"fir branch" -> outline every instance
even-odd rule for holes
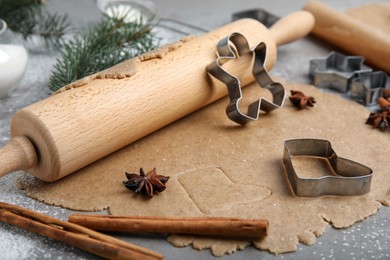
[[[53,92],[74,81],[110,67],[116,64],[139,55],[155,48],[158,42],[151,32],[151,25],[142,21],[127,23],[124,18],[104,16],[103,20],[97,25],[81,34],[73,36],[73,39],[67,42],[61,52],[61,56],[55,65],[49,80],[49,87]]]
[[[21,33],[26,41],[34,36],[38,36],[44,43],[46,47],[53,48],[59,48],[63,43],[63,35],[69,30],[70,26],[67,15],[51,14],[44,9],[44,1],[40,0],[0,0],[0,18],[6,22],[8,27],[13,31]]]

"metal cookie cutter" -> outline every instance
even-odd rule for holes
[[[285,94],[285,90],[282,84],[273,81],[266,70],[264,66],[267,51],[265,43],[261,42],[253,49],[250,48],[246,38],[241,33],[232,33],[218,42],[217,49],[218,57],[216,61],[208,65],[207,68],[208,73],[227,85],[230,102],[226,109],[227,116],[233,121],[242,125],[247,123],[251,120],[256,120],[259,118],[260,110],[267,112],[270,112],[282,106],[284,102]],[[254,63],[252,72],[259,86],[268,89],[272,94],[273,101],[271,102],[263,98],[249,105],[247,114],[242,113],[239,108],[239,102],[242,98],[241,84],[238,78],[232,75],[223,69],[222,65],[224,61],[237,58],[237,56],[241,56],[254,53]],[[235,48],[235,52],[232,48]]]
[[[263,9],[251,9],[244,11],[236,12],[232,14],[232,19],[233,21],[244,18],[251,18],[259,21],[265,26],[268,28],[270,27],[280,19],[281,18]]]
[[[284,151],[283,162],[285,166],[290,184],[296,196],[311,197],[326,195],[341,195],[345,196],[354,195],[361,195],[369,192],[370,188],[373,171],[369,168],[361,164],[344,158],[338,157],[332,148],[330,142],[326,140],[316,139],[293,139],[291,140],[286,140],[284,144]],[[327,160],[335,175],[324,176],[319,178],[300,178],[296,173],[292,161],[293,156],[321,157]]]
[[[372,69],[367,66],[363,65],[364,58],[360,56],[346,56],[340,53],[336,52],[332,52],[326,57],[316,58],[310,60],[310,74],[314,79],[314,85],[318,87],[322,87],[337,90],[341,92],[348,92],[350,88],[351,80],[359,73],[372,71]]]
[[[384,96],[384,92],[387,90],[390,90],[390,78],[385,72],[381,71],[376,71],[374,72],[366,72],[358,74],[357,77],[352,80],[351,87],[351,97],[367,106],[377,105],[377,98]]]

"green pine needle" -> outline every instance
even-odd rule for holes
[[[27,40],[33,37],[37,37],[42,40],[45,46],[51,49],[59,48],[63,43],[63,37],[70,27],[67,15],[49,14],[44,8],[44,0],[0,0],[0,18],[6,22],[8,27],[13,31],[21,33],[26,41]]]
[[[61,56],[55,65],[49,80],[49,87],[53,92],[74,81],[110,67],[116,64],[139,55],[150,50],[154,49],[157,45],[156,37],[151,33],[151,27],[149,23],[143,23],[142,21],[129,23],[125,22],[123,18],[104,16],[103,20],[97,25],[81,34],[73,36],[73,39],[66,43],[61,51]]]

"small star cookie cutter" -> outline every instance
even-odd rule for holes
[[[315,58],[310,60],[310,69],[309,74],[313,77],[314,81],[314,85],[318,87],[327,88],[339,91],[345,93],[349,91],[352,79],[359,73],[367,72],[371,72],[373,70],[367,66],[363,64],[364,60],[363,56],[347,56],[334,51],[329,53],[326,57]]]
[[[251,18],[260,21],[265,27],[269,28],[281,18],[269,12],[264,9],[250,9],[248,10],[236,12],[232,14],[232,19],[233,21],[245,18]]]
[[[372,106],[377,104],[377,98],[384,96],[384,92],[387,90],[390,90],[390,78],[385,72],[381,71],[375,71],[373,72],[366,72],[358,74],[358,76],[352,80],[351,87],[351,97],[359,102],[360,102],[366,106]]]
[[[220,40],[217,46],[217,52],[218,56],[215,62],[208,65],[206,69],[209,74],[221,81],[227,86],[230,102],[226,109],[227,116],[233,121],[239,124],[243,125],[252,120],[258,120],[261,111],[270,112],[278,108],[282,107],[285,97],[285,90],[282,84],[272,80],[264,66],[266,58],[267,49],[265,43],[261,42],[252,49],[250,48],[247,40],[242,34],[235,32]],[[271,92],[273,101],[271,102],[263,98],[261,98],[248,106],[247,114],[242,113],[239,108],[239,103],[242,98],[242,93],[240,80],[235,76],[223,69],[223,60],[236,59],[234,58],[253,53],[254,55],[254,62],[252,72],[259,86],[267,89]]]
[[[373,172],[369,167],[347,159],[339,157],[336,154],[328,140],[316,139],[291,139],[284,142],[284,151],[283,162],[287,173],[288,179],[296,196],[309,197],[313,197],[325,195],[334,195],[345,196],[360,195],[368,193],[370,189]],[[294,168],[292,160],[293,156],[318,157],[326,159],[334,175],[329,175],[316,178],[302,178],[298,176]]]

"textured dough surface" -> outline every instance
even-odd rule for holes
[[[276,253],[296,251],[298,243],[313,244],[318,236],[324,233],[329,223],[338,228],[345,228],[376,213],[382,204],[390,205],[389,159],[390,143],[389,133],[383,132],[364,124],[369,112],[363,106],[334,94],[320,92],[316,87],[300,84],[286,85],[287,93],[293,88],[315,97],[317,102],[315,107],[298,111],[287,98],[283,107],[268,114],[262,114],[259,120],[243,126],[236,125],[225,116],[227,99],[223,99],[176,122],[65,178],[53,183],[44,183],[32,177],[25,177],[18,182],[29,196],[47,203],[77,210],[93,211],[108,208],[110,214],[121,215],[202,216],[218,216],[269,219],[269,234],[264,240],[252,241],[254,247]],[[317,138],[329,140],[338,156],[350,159],[371,167],[374,173],[370,194],[349,197],[327,196],[312,198],[295,197],[290,188],[282,162],[284,140],[294,138]],[[156,166],[158,174],[171,176],[166,190],[149,200],[126,189],[122,183],[125,178],[124,171],[137,172],[140,167],[149,170]],[[249,246],[250,241],[224,240],[186,236],[171,236],[168,240],[176,246],[191,245],[198,249],[210,248],[216,256]],[[244,89],[244,96],[257,98],[265,92],[255,85]],[[297,167],[303,168],[305,176],[316,171],[317,163],[302,164],[306,160],[296,161]]]

